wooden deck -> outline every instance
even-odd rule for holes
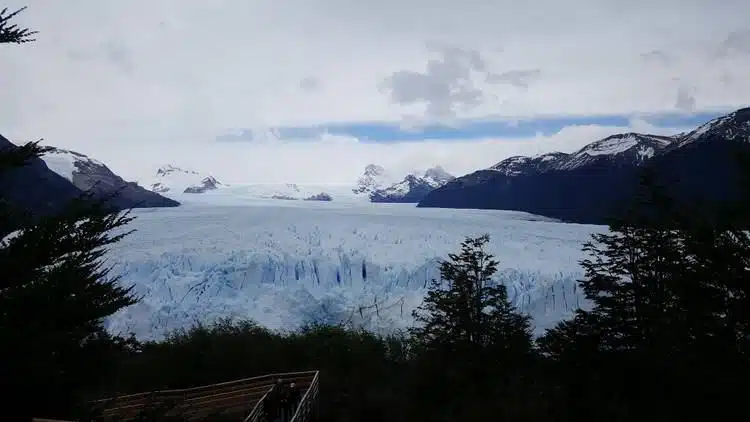
[[[263,400],[278,378],[286,382],[295,382],[304,392],[294,416],[291,422],[307,422],[313,420],[317,407],[319,376],[318,371],[299,372],[273,374],[190,388],[148,392],[114,397],[91,402],[91,409],[94,413],[93,420],[104,422],[146,420],[150,421],[167,420],[193,421],[208,420],[234,420],[240,422],[264,422]],[[35,419],[42,422],[50,420]]]

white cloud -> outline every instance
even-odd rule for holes
[[[532,155],[553,151],[572,152],[595,140],[617,133],[635,131],[658,134],[675,134],[688,128],[666,128],[654,126],[639,118],[634,118],[627,127],[590,125],[568,126],[554,134],[520,138],[491,138],[476,140],[433,140],[380,143],[361,142],[354,138],[328,134],[312,138],[287,140],[261,134],[249,142],[216,142],[208,146],[202,142],[163,143],[149,144],[145,141],[131,143],[128,151],[116,150],[105,143],[90,144],[84,152],[106,163],[117,173],[130,180],[149,180],[161,164],[172,164],[212,174],[226,183],[292,183],[325,184],[353,183],[367,164],[374,163],[382,165],[396,174],[425,169],[438,164],[455,174],[460,175],[489,166],[512,155]]]
[[[0,48],[0,131],[15,139],[45,138],[48,142],[97,155],[134,174],[149,161],[176,159],[212,161],[205,166],[216,168],[245,160],[254,173],[266,168],[275,177],[337,178],[365,162],[441,160],[458,171],[484,159],[489,164],[510,147],[522,152],[531,145],[547,145],[547,141],[488,143],[431,143],[378,146],[339,142],[290,147],[271,142],[264,146],[218,145],[213,139],[230,128],[407,119],[407,125],[438,119],[493,115],[515,118],[557,115],[621,114],[735,108],[748,103],[750,84],[741,83],[750,69],[746,29],[750,3],[744,0],[638,0],[516,1],[380,0],[160,0],[94,1],[5,0],[11,8],[29,5],[18,21],[40,31],[37,43]],[[339,164],[324,161],[333,152]],[[288,163],[299,168],[271,168]],[[592,136],[570,141],[587,143]]]

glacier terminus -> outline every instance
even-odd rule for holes
[[[586,304],[576,282],[583,274],[578,261],[584,257],[581,249],[592,233],[606,231],[604,226],[569,224],[521,212],[416,208],[413,204],[349,203],[252,199],[238,204],[204,201],[171,208],[133,210],[134,220],[127,228],[137,230],[112,247],[107,257],[124,285],[133,285],[143,301],[110,317],[106,324],[111,333],[132,334],[144,339],[162,338],[171,329],[187,328],[198,322],[209,323],[220,318],[251,319],[271,329],[292,329],[308,323],[344,324],[383,333],[410,326],[412,310],[420,304],[430,279],[439,279],[438,262],[456,249],[465,237],[490,233],[490,251],[500,263],[496,281],[505,283],[515,305],[532,316],[537,334]]]

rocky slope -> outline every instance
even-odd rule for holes
[[[119,208],[136,208],[169,207],[180,205],[177,201],[162,196],[146,189],[133,182],[127,182],[113,172],[103,163],[78,152],[56,148],[49,153],[44,155],[42,159],[50,169],[71,182],[81,191],[90,192],[96,197],[105,197],[117,193],[115,197],[111,199],[112,204]]]
[[[60,149],[55,149],[42,157],[30,160],[25,166],[13,169],[0,177],[0,197],[8,201],[13,207],[27,210],[34,215],[47,215],[61,211],[67,203],[88,191],[95,198],[107,198],[108,203],[115,209],[177,206],[179,203],[143,189],[136,184],[127,182],[113,173],[102,163],[77,152]],[[18,148],[15,144],[0,135],[0,150]]]
[[[30,160],[23,166],[4,171],[0,176],[0,198],[9,203],[12,207],[29,211],[34,215],[48,215],[60,211],[67,203],[81,194],[81,190],[75,187],[73,183],[48,168],[44,161],[38,157]],[[0,151],[19,148],[0,134]]]

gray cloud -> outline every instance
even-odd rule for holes
[[[537,69],[528,69],[526,70],[514,70],[508,71],[498,74],[489,74],[485,77],[487,82],[493,84],[502,84],[506,83],[520,88],[527,89],[530,83],[538,79],[541,74],[541,70]]]
[[[240,129],[231,133],[227,133],[220,135],[215,138],[217,142],[224,143],[240,142],[245,143],[275,143],[279,142],[281,135],[279,130],[275,128],[260,128],[258,129]]]
[[[418,103],[426,104],[426,116],[437,118],[448,118],[453,117],[458,109],[468,110],[482,104],[485,99],[484,93],[474,85],[472,74],[486,72],[487,65],[478,51],[453,47],[446,47],[431,43],[427,48],[440,53],[441,58],[428,60],[425,72],[419,72],[404,70],[396,71],[384,80],[380,86],[381,91],[387,94],[391,102],[401,105],[410,105]]]
[[[132,147],[135,138],[147,148],[162,144],[169,155],[182,143],[205,143],[219,149],[211,139],[230,128],[306,126],[332,122],[397,121],[411,112],[410,124],[457,118],[480,118],[492,114],[530,118],[555,115],[627,114],[637,110],[657,113],[674,109],[679,83],[664,82],[671,75],[682,75],[702,100],[696,105],[706,109],[740,107],[750,98],[750,84],[742,83],[743,69],[750,68],[750,54],[743,54],[750,1],[661,0],[654,2],[623,2],[619,0],[580,0],[574,4],[552,0],[477,0],[467,4],[445,0],[384,0],[376,2],[360,0],[256,0],[249,2],[182,0],[112,2],[28,0],[10,0],[9,7],[29,5],[20,22],[40,31],[39,42],[20,48],[9,48],[2,56],[0,127],[18,140],[45,136],[59,146],[97,153],[135,163],[148,153]],[[488,85],[487,74],[523,85],[519,70],[541,69],[544,74],[525,91],[510,84]],[[644,65],[641,54],[657,50],[677,56],[666,70]],[[312,76],[322,79],[324,89],[302,91],[305,78]],[[721,44],[732,60],[710,60],[706,50],[715,53]],[[719,79],[724,72],[736,78],[730,86]],[[680,103],[690,105],[691,91],[685,92]],[[424,50],[425,40],[437,40],[444,45],[431,44]],[[627,87],[635,83],[642,88],[635,92]],[[124,77],[129,68],[135,77]]]
[[[691,112],[695,110],[696,104],[696,99],[693,93],[688,89],[684,87],[680,87],[678,90],[675,105],[676,108],[682,111]]]
[[[318,78],[312,77],[306,77],[301,79],[299,83],[299,88],[304,91],[315,91],[321,88],[322,83]]]
[[[114,40],[109,40],[98,45],[94,48],[89,50],[70,50],[67,55],[71,60],[78,61],[96,61],[101,60],[109,63],[127,73],[133,72],[134,68],[134,63],[130,52],[123,44]]]
[[[741,30],[730,32],[727,36],[721,43],[718,50],[718,56],[724,56],[729,55],[733,53],[750,54],[750,30]]]
[[[653,50],[646,53],[641,54],[640,57],[647,62],[656,63],[663,65],[669,65],[674,61],[674,57],[670,54],[664,51],[660,50]]]

